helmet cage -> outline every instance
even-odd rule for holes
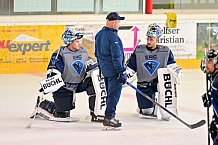
[[[73,33],[72,31],[68,30],[66,30],[62,36],[62,39],[65,45],[66,45],[70,44],[74,42],[74,40],[79,39],[80,39],[84,36],[82,34],[78,33]]]
[[[153,37],[160,38],[161,37],[163,33],[161,28],[160,27],[160,26],[155,23],[154,24],[150,24],[148,27],[148,30],[146,35],[149,37]]]

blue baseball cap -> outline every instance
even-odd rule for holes
[[[126,17],[122,17],[116,12],[112,12],[108,14],[106,18],[106,19],[110,21],[117,20],[124,20],[125,18]]]

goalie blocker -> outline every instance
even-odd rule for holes
[[[178,114],[177,107],[177,99],[176,82],[176,78],[172,75],[171,75],[169,70],[167,69],[169,68],[159,68],[158,71],[158,87],[159,91],[158,98],[158,102],[168,110],[175,114]],[[164,120],[169,120],[171,117],[171,115],[162,109],[160,109],[161,118]]]

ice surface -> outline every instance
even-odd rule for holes
[[[170,121],[163,121],[160,119],[139,119],[136,111],[137,105],[135,95],[135,91],[129,87],[123,89],[121,98],[117,108],[117,118],[123,123],[123,129],[120,131],[102,131],[103,124],[99,123],[93,123],[86,119],[89,114],[88,105],[88,98],[85,92],[77,95],[76,102],[76,109],[71,112],[71,116],[80,118],[80,122],[67,123],[47,121],[42,119],[37,118],[29,129],[24,128],[29,121],[29,116],[33,110],[38,92],[40,80],[44,79],[44,74],[30,74],[14,75],[0,74],[0,145],[74,145],[72,144],[81,145],[207,145],[207,124],[201,127],[193,130],[188,128],[173,117]],[[195,123],[202,119],[206,119],[206,109],[202,107],[201,96],[205,91],[205,75],[199,70],[183,70],[184,74],[184,78],[182,84],[178,88],[178,103],[179,117],[191,124]],[[48,95],[47,99],[52,100],[52,97]]]

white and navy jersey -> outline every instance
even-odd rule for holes
[[[77,51],[71,51],[66,47],[62,47],[60,51],[56,60],[55,60],[58,50],[54,52],[51,58],[50,62],[48,66],[48,69],[51,69],[52,67],[60,71],[62,75],[62,78],[65,83],[65,86],[64,86],[66,89],[74,91],[79,83],[84,79],[86,71],[86,62],[88,59],[88,52],[83,48],[81,48]]]
[[[218,73],[217,73],[214,75],[212,76],[212,81],[213,79],[211,86],[211,99],[213,107],[215,120],[216,124],[218,124]],[[213,77],[214,76],[214,79]]]
[[[127,66],[137,72],[138,83],[139,82],[150,82],[157,78],[157,69],[160,68],[166,68],[168,64],[176,63],[175,62],[174,57],[171,51],[167,46],[159,45],[153,50],[149,48],[145,45],[139,45],[131,56],[129,60],[129,62]]]

